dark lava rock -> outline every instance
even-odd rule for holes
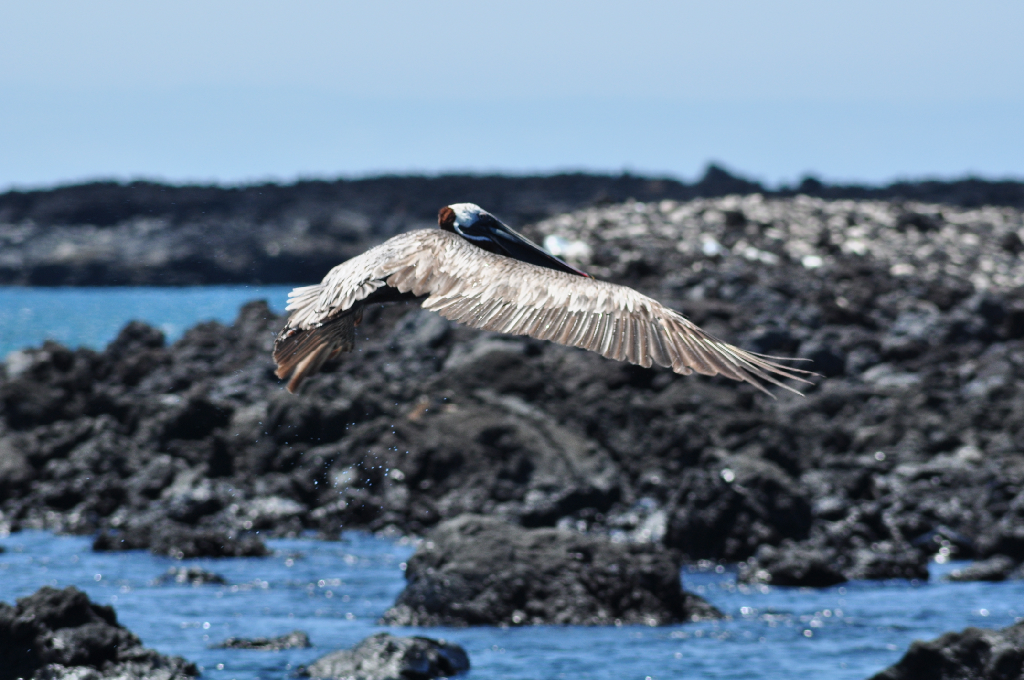
[[[787,545],[779,547],[764,545],[758,551],[755,558],[741,564],[738,581],[748,583],[757,582],[780,586],[827,587],[846,582],[847,578],[834,566],[834,556],[825,550],[817,550],[801,545]]]
[[[995,582],[1020,579],[1024,578],[1024,570],[1018,562],[1006,555],[995,555],[987,559],[975,562],[963,569],[957,569],[950,572],[946,578],[950,581],[964,582],[973,581],[986,581]]]
[[[203,557],[260,557],[268,555],[269,551],[263,541],[257,536],[246,534],[237,534],[233,531],[217,527],[193,527],[170,521],[161,521],[154,525],[136,525],[124,529],[101,532],[93,541],[93,551],[111,551],[147,549],[154,554],[180,559]]]
[[[93,679],[108,678],[178,680],[199,675],[194,665],[178,657],[164,656],[144,647],[137,637],[118,623],[114,610],[109,606],[92,604],[85,594],[73,587],[62,590],[44,587],[32,595],[19,599],[14,607],[0,602],[0,680],[12,680],[16,678],[57,679],[84,678]]]
[[[309,666],[300,670],[299,674],[316,678],[343,680],[428,680],[439,677],[448,677],[470,670],[469,658],[463,647],[450,642],[423,637],[395,637],[387,633],[379,633],[365,639],[352,649],[336,651],[319,659]]]
[[[1010,501],[1003,516],[996,522],[988,527],[978,540],[979,548],[978,552],[983,556],[1006,555],[1018,561],[1024,561],[1024,489]]]
[[[909,545],[884,541],[870,545],[850,546],[831,546],[816,537],[811,540],[795,543],[786,543],[779,546],[762,545],[754,556],[741,565],[739,580],[743,582],[753,582],[784,586],[827,587],[851,580],[870,580],[901,579],[927,581],[929,577],[927,554]]]
[[[554,624],[585,625],[636,624],[655,625],[722,617],[721,613],[698,596],[683,592],[679,577],[680,564],[673,554],[650,545],[623,544],[559,529],[524,529],[495,518],[468,515],[443,523],[432,532],[409,561],[406,570],[407,586],[381,620],[383,624],[428,626],[447,625],[531,625]]]
[[[1019,680],[1024,677],[1024,623],[1019,623],[999,630],[968,628],[960,632],[950,632],[930,641],[915,641],[898,663],[873,676],[872,680],[916,680],[920,679],[937,680]]]
[[[173,584],[197,586],[207,584],[226,584],[225,580],[221,575],[211,572],[206,571],[198,567],[171,567],[154,582],[161,584]]]
[[[215,648],[234,649],[248,649],[274,651],[297,648],[308,648],[312,646],[307,633],[300,630],[296,630],[287,634],[274,638],[259,637],[255,638],[238,638],[234,637],[228,638],[221,643],[214,646]]]
[[[778,465],[769,460],[747,455],[724,456],[712,469],[686,471],[693,479],[684,484],[688,492],[678,504],[668,527],[667,544],[679,549],[692,559],[714,558],[730,561],[742,560],[763,544],[776,544],[787,538],[802,538],[807,536],[812,523],[811,504],[797,481]]]

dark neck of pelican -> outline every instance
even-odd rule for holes
[[[439,221],[441,228],[456,233],[478,247],[493,253],[506,256],[527,263],[579,276],[590,277],[586,273],[571,266],[505,225],[489,214],[483,213],[472,224],[465,226],[455,226],[454,214],[447,220],[443,219],[448,215],[441,215]]]

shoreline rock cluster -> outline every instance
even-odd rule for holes
[[[99,680],[116,677],[121,680],[185,680],[200,675],[195,665],[180,658],[165,656],[144,647],[138,637],[119,624],[112,606],[93,604],[84,593],[71,586],[61,590],[45,586],[33,594],[19,599],[14,606],[0,602],[0,668],[0,679],[31,678],[35,680]]]
[[[872,677],[870,680],[916,680],[920,678],[933,678],[939,680],[967,678],[979,680],[1021,680],[1024,676],[1024,623],[1020,622],[1001,630],[981,629],[972,627],[959,632],[949,632],[931,641],[915,641],[899,662]]]
[[[134,322],[104,351],[69,350],[53,344],[12,354],[0,376],[0,523],[98,535],[97,549],[147,548],[172,556],[262,554],[261,537],[315,530],[328,537],[350,527],[424,534],[440,522],[468,514],[492,515],[529,528],[554,526],[628,543],[655,543],[692,560],[744,562],[744,579],[778,584],[827,585],[849,579],[926,578],[927,560],[1002,556],[1024,563],[1024,415],[1020,411],[1024,351],[1023,218],[1018,209],[807,198],[776,199],[754,196],[602,205],[540,222],[526,230],[598,277],[633,285],[673,306],[716,335],[756,351],[810,358],[824,378],[807,387],[805,398],[780,393],[776,400],[743,385],[625,365],[574,349],[460,328],[410,305],[367,309],[356,352],[329,366],[297,395],[288,395],[273,376],[269,350],[281,322],[260,302],[245,306],[234,325],[200,324],[170,347],[156,330]]]

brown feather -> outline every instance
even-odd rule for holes
[[[717,340],[671,309],[627,287],[537,266],[483,250],[453,232],[440,229],[404,233],[332,269],[320,285],[293,290],[288,308],[293,312],[274,349],[280,377],[294,373],[288,389],[295,389],[303,378],[317,371],[329,355],[350,349],[355,337],[344,314],[385,284],[404,294],[426,295],[422,306],[449,319],[476,328],[534,337],[594,351],[609,358],[647,366],[658,363],[684,375],[694,371],[745,381],[766,392],[763,381],[797,392],[781,380],[788,379],[806,382],[804,377],[812,374],[780,364],[780,358],[755,354]]]
[[[294,393],[305,378],[317,372],[329,358],[354,349],[354,329],[361,317],[361,306],[349,312],[340,314],[310,329],[303,329],[286,327],[278,336],[274,344],[273,358],[277,365],[276,376],[282,380],[291,375],[286,387],[289,392]]]

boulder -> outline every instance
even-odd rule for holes
[[[830,544],[819,535],[805,541],[784,543],[780,546],[762,545],[754,556],[742,563],[738,577],[741,582],[760,583],[784,586],[815,587],[828,587],[850,580],[875,580],[900,579],[928,581],[928,555],[906,543],[882,541],[869,545]]]
[[[225,579],[221,575],[204,570],[198,567],[191,566],[187,567],[171,567],[163,574],[153,581],[158,584],[172,584],[197,586],[209,584],[222,585],[226,583]]]
[[[98,680],[102,678],[180,680],[198,676],[197,667],[179,657],[169,657],[143,647],[139,638],[118,623],[113,607],[93,604],[85,594],[70,585],[62,591],[45,586],[32,595],[19,599],[14,607],[0,602],[0,666],[0,679],[29,678],[49,680],[79,678]]]
[[[926,678],[930,680],[1021,680],[1024,676],[1024,623],[1018,623],[1009,627],[998,630],[982,629],[971,627],[959,632],[950,632],[930,641],[915,641],[898,663],[873,676],[872,680],[916,680]]]
[[[406,570],[407,586],[383,617],[383,624],[430,626],[498,625],[509,626],[555,624],[584,625],[658,625],[723,617],[721,613],[698,596],[682,591],[678,557],[652,544],[613,543],[605,537],[585,535],[561,529],[526,529],[495,518],[465,515],[437,526],[409,561]]]
[[[0,500],[4,499],[10,494],[25,487],[35,476],[35,472],[23,452],[19,448],[12,437],[0,437]]]
[[[296,630],[281,636],[273,638],[260,637],[252,638],[243,638],[231,637],[214,646],[215,648],[234,649],[247,649],[273,651],[298,648],[299,649],[308,648],[312,646],[307,633],[300,630]]]
[[[203,557],[260,557],[268,555],[269,551],[264,543],[258,536],[219,527],[195,527],[168,520],[158,520],[152,524],[144,523],[134,523],[123,528],[102,532],[93,541],[93,551],[111,551],[147,549],[154,554],[180,559]]]
[[[396,637],[386,633],[379,633],[362,640],[354,649],[336,651],[321,658],[298,672],[302,675],[329,680],[427,680],[440,677],[448,677],[470,670],[469,657],[461,646],[450,642],[423,637]]]
[[[834,556],[831,552],[806,546],[789,544],[779,547],[764,545],[757,552],[756,556],[741,564],[737,581],[747,583],[762,583],[781,586],[816,587],[827,587],[846,582],[847,578],[835,566]]]
[[[1024,579],[1024,568],[1015,560],[1005,555],[995,555],[987,559],[977,561],[965,568],[952,570],[947,576],[947,580],[957,582],[982,581],[996,582],[1014,579]]]
[[[704,469],[689,470],[684,476],[685,495],[677,505],[669,525],[666,543],[681,550],[692,559],[714,558],[732,561],[748,558],[761,544],[776,544],[785,539],[801,539],[807,536],[812,523],[811,505],[804,491],[796,480],[778,465],[770,461],[748,455],[724,456]]]

